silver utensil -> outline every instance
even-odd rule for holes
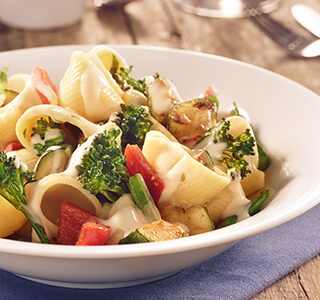
[[[293,56],[308,57],[313,57],[320,56],[320,39],[310,39],[296,33],[289,29],[279,22],[273,19],[268,15],[264,14],[258,9],[254,7],[255,0],[243,0],[246,5],[246,12],[248,17],[271,39],[276,43],[289,51]]]
[[[319,38],[320,38],[320,13],[309,7],[305,5],[300,4],[296,4],[291,8],[291,12],[297,22],[306,29]]]

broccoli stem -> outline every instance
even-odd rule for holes
[[[263,204],[267,199],[268,198],[270,193],[268,189],[266,189],[255,198],[252,202],[248,210],[249,215],[252,216],[259,212],[260,211]]]
[[[18,170],[16,170],[17,176],[16,175],[17,182],[16,184],[10,183],[7,185],[5,190],[0,189],[0,195],[4,198],[18,210],[20,210],[26,217],[29,222],[36,232],[39,238],[42,243],[51,243],[42,225],[38,223],[36,219],[32,213],[28,208],[23,183],[21,178],[18,173]]]
[[[229,217],[228,217],[221,222],[218,226],[217,229],[223,228],[236,223],[238,219],[238,216],[237,215],[233,215]]]

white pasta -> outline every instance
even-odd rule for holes
[[[31,149],[34,147],[31,143],[31,136],[33,132],[32,128],[36,125],[36,121],[44,117],[46,118],[51,117],[55,122],[62,123],[69,123],[79,128],[82,132],[85,138],[86,138],[97,132],[101,130],[102,126],[95,124],[91,122],[79,115],[65,108],[53,105],[39,105],[30,108],[24,112],[24,113],[19,119],[16,125],[16,133],[18,138],[21,143],[25,148]]]
[[[121,97],[122,91],[112,77],[109,71],[105,68],[96,51],[91,50],[89,53],[85,53],[78,51],[74,52],[72,55],[70,64],[60,84],[60,105],[69,108],[93,122],[96,122],[108,120],[111,114],[116,111],[120,111],[120,104],[124,102]]]
[[[0,145],[2,145],[17,139],[15,129],[16,124],[18,119],[24,112],[28,108],[42,103],[40,98],[36,92],[34,88],[30,78],[28,78],[22,91],[15,99],[3,107],[0,108],[0,133],[1,131],[0,140]]]
[[[155,131],[151,131],[147,133],[143,149],[143,153],[149,162],[161,175],[165,182],[165,189],[162,194],[160,201],[165,203],[167,202],[171,204],[183,207],[191,207],[195,205],[200,205],[205,203],[226,187],[230,180],[229,176],[224,176],[212,171],[191,157],[178,143],[172,142],[160,132]]]

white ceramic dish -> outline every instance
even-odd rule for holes
[[[132,245],[83,247],[37,244],[0,239],[0,268],[33,280],[55,285],[88,288],[116,287],[132,285],[155,280],[169,275],[219,254],[241,239],[269,229],[281,224],[303,213],[320,202],[320,173],[318,169],[318,154],[320,150],[320,135],[316,133],[320,126],[320,97],[314,93],[296,83],[271,72],[246,64],[228,59],[199,53],[151,47],[118,46],[114,47],[124,56],[128,63],[135,66],[135,76],[158,73],[173,80],[184,98],[196,97],[212,82],[219,92],[220,102],[229,107],[234,100],[248,112],[259,139],[273,159],[269,170],[270,186],[275,192],[272,201],[258,214],[244,221],[223,229],[186,238],[164,242]],[[45,67],[56,83],[61,79],[68,64],[71,52],[75,50],[88,50],[92,46],[63,46],[22,50],[0,53],[0,66],[9,66],[10,73],[30,72],[35,63]]]

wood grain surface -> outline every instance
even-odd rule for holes
[[[235,59],[262,67],[287,77],[299,83],[320,94],[320,58],[304,59],[291,57],[285,50],[277,46],[258,29],[250,20],[245,18],[235,19],[211,19],[187,14],[176,9],[172,0],[142,0],[134,1],[123,7],[111,7],[96,9],[89,0],[86,11],[80,23],[65,28],[43,31],[28,31],[10,28],[0,23],[0,51],[42,46],[74,44],[99,44],[103,43],[122,44],[140,44],[161,46],[199,51],[218,55]],[[316,300],[320,299],[320,255],[314,258],[264,290],[254,297],[253,300],[272,299],[309,299]],[[281,21],[294,30],[306,36],[313,37],[308,32],[300,27],[294,20],[290,13],[291,5],[302,2],[320,11],[320,0],[283,0],[280,8],[272,13],[273,17]]]

